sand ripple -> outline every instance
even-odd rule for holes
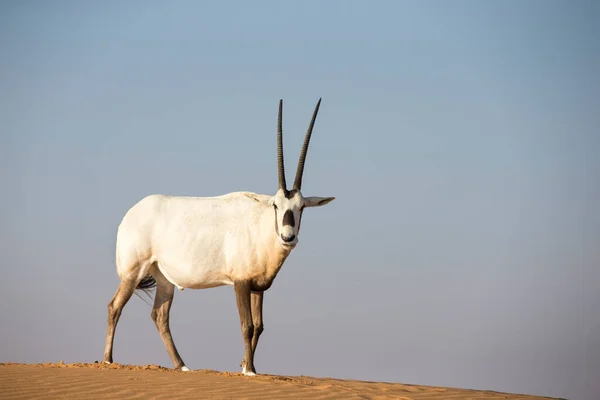
[[[181,372],[155,365],[138,366],[117,364],[85,363],[66,364],[62,363],[30,364],[0,363],[0,399],[139,399],[176,400],[206,398],[217,399],[358,399],[407,399],[443,400],[489,399],[534,400],[548,398],[492,392],[375,382],[351,381],[326,378],[296,377],[265,375],[246,377],[238,373],[221,372],[212,370],[201,370],[189,372]]]

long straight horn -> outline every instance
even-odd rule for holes
[[[302,180],[304,168],[305,161],[310,140],[312,132],[321,101],[321,97],[316,106],[308,129],[305,138],[301,153],[299,159],[293,189],[297,190],[301,190]]]
[[[282,139],[282,110],[283,100],[281,99],[279,103],[278,121],[277,132],[277,146],[278,166],[279,188],[285,191],[286,190],[286,184],[284,164],[283,150]]]

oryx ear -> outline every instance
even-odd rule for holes
[[[254,193],[246,192],[243,195],[257,202],[261,203],[268,204],[271,198],[271,196],[258,194]]]
[[[325,205],[329,203],[335,199],[335,197],[318,197],[312,196],[314,197],[305,197],[304,200],[304,206],[307,207],[317,207]]]

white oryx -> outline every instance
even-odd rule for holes
[[[245,348],[245,355],[240,366],[245,375],[255,375],[254,355],[258,340],[263,330],[262,309],[264,292],[269,288],[286,259],[297,243],[303,210],[307,207],[322,206],[332,201],[335,197],[304,197],[301,192],[304,164],[311,135],[321,100],[319,99],[308,128],[299,160],[292,191],[286,188],[282,142],[282,99],[279,103],[277,142],[279,188],[274,196],[247,192],[236,192],[214,197],[188,197],[161,195],[150,195],[138,202],[127,212],[118,228],[116,247],[117,272],[121,281],[117,291],[108,305],[108,325],[104,355],[104,363],[113,363],[113,345],[115,329],[123,308],[136,289],[149,289],[157,287],[151,316],[176,369],[188,371],[174,344],[169,325],[169,314],[175,288],[203,289],[226,285],[234,285]]]

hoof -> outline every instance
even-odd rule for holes
[[[113,363],[109,361],[103,361],[104,364],[109,365]]]
[[[247,370],[245,365],[244,365],[242,370],[242,374],[245,376],[256,376],[256,373],[251,371],[249,371]]]
[[[183,372],[187,372],[191,371],[188,367],[184,365],[180,370]]]

